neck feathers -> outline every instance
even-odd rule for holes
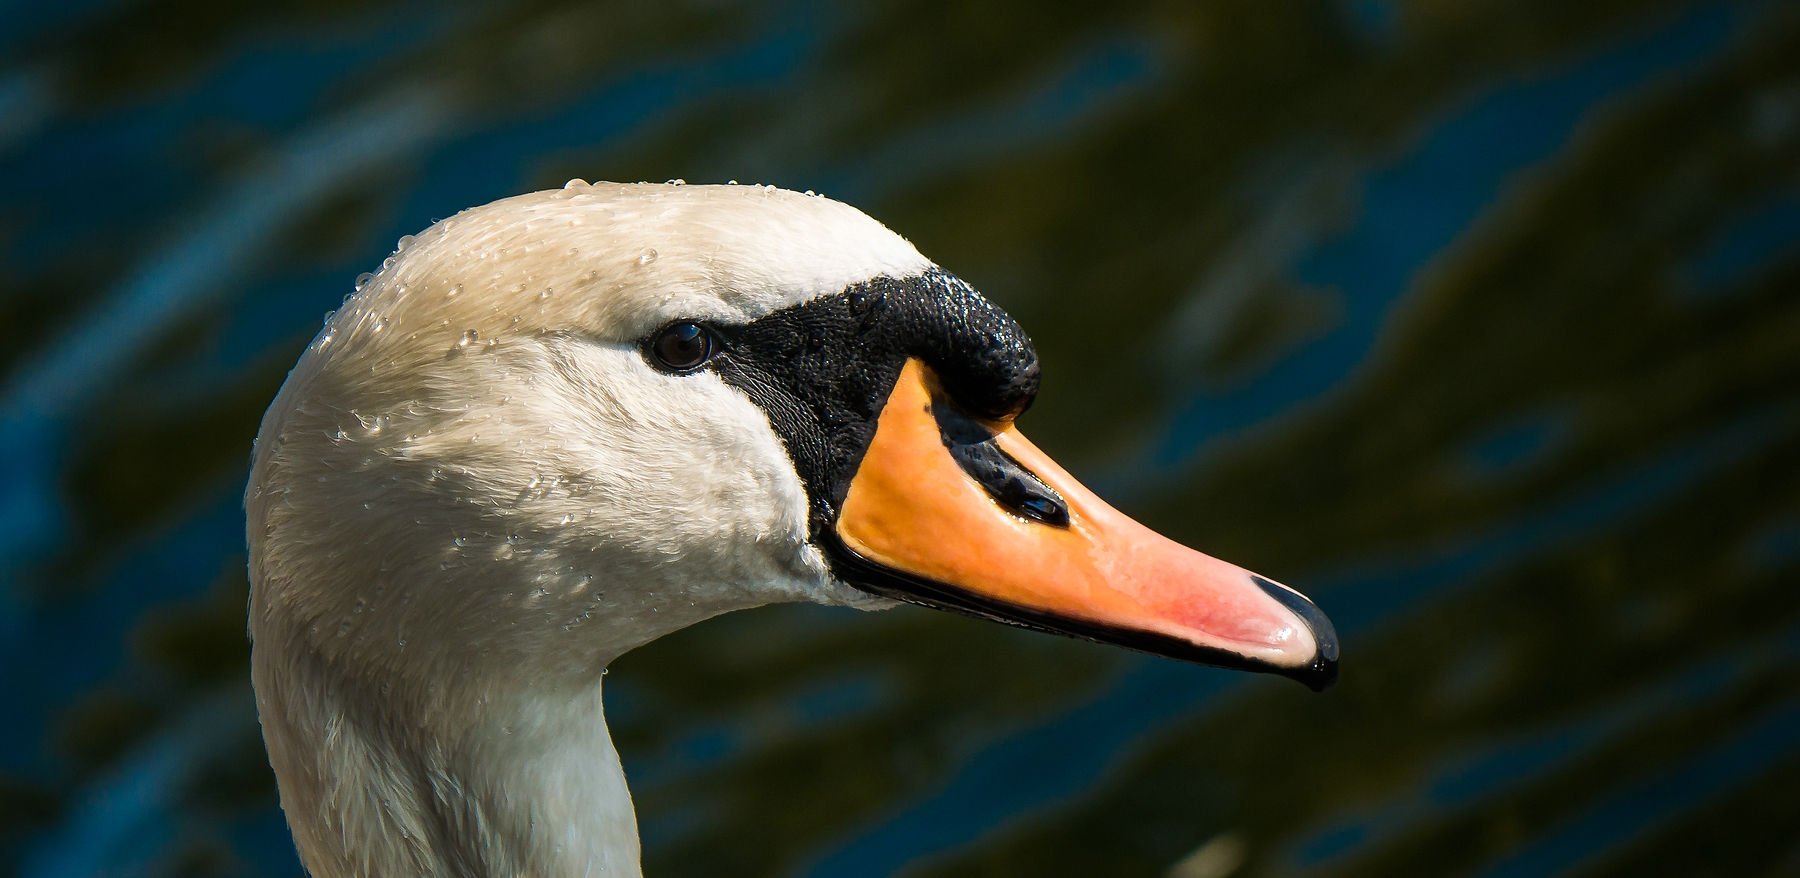
[[[523,687],[476,685],[467,692],[370,692],[314,654],[297,662],[263,633],[256,645],[253,667],[265,739],[301,859],[315,878],[398,878],[402,876],[466,876],[470,878],[641,876],[635,818],[624,775],[605,725],[598,680],[577,692],[545,692]]]

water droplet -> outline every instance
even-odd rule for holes
[[[656,260],[658,254],[655,249],[645,249],[640,255],[637,260],[638,264],[643,265],[648,264]]]
[[[728,180],[728,185],[737,185],[739,182],[734,179]]]
[[[453,297],[459,294],[463,290],[463,286],[460,283],[450,288],[447,292],[447,297]]]
[[[603,668],[600,675],[604,676],[608,674],[609,670],[608,668]]]
[[[404,235],[397,240],[396,251],[403,251],[410,247],[416,239],[414,235]]]
[[[362,272],[356,278],[354,284],[354,288],[358,293],[371,282],[375,276],[373,272]]]
[[[670,185],[681,186],[686,184],[684,179],[677,178],[665,181],[665,185]]]
[[[565,183],[564,189],[590,188],[590,184],[586,181],[580,178],[572,178]]]
[[[329,325],[337,312],[336,310],[332,310],[325,313],[323,317],[323,324]]]
[[[457,343],[457,347],[461,348],[465,348],[479,339],[479,335],[478,331],[474,329],[470,329],[463,334]]]
[[[808,189],[803,193],[808,196],[815,196],[816,193],[812,189]]]

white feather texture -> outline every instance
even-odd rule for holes
[[[317,878],[434,875],[503,876],[638,875],[638,842],[628,792],[601,715],[600,672],[616,656],[659,636],[728,610],[793,599],[879,608],[885,604],[833,580],[807,534],[807,501],[799,478],[761,410],[710,372],[671,376],[646,364],[635,344],[655,328],[679,319],[742,322],[876,276],[913,276],[931,266],[909,243],[854,209],[827,199],[755,186],[577,185],[503,200],[441,221],[399,250],[326,325],[295,367],[261,425],[247,497],[254,680],[269,753],[302,860]]]

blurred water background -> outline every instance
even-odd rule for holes
[[[1177,538],[1311,592],[1345,633],[1342,683],[1329,694],[909,608],[878,614],[783,606],[720,618],[624,657],[608,680],[608,710],[637,798],[651,876],[1703,876],[1800,876],[1800,2],[1652,0],[1207,0],[1200,2],[677,0],[290,0],[13,0],[0,6],[0,430],[0,873],[25,877],[298,875],[248,699],[241,485],[259,415],[320,320],[401,237],[468,206],[572,178],[760,182],[821,191],[872,213],[1010,310],[1037,339],[1046,375],[1027,433],[1129,512]]]

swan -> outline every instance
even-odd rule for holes
[[[1107,505],[1034,446],[1013,425],[1038,392],[1039,364],[1028,337],[1008,315],[869,216],[825,197],[762,186],[571,184],[471,208],[407,239],[326,322],[287,378],[259,427],[246,494],[253,685],[265,743],[299,855],[312,876],[639,876],[639,844],[630,793],[603,716],[601,675],[616,656],[721,612],[790,600],[879,610],[905,601],[1208,664],[1283,674],[1319,690],[1335,679],[1339,646],[1329,621],[1298,592],[1160,537]]]

